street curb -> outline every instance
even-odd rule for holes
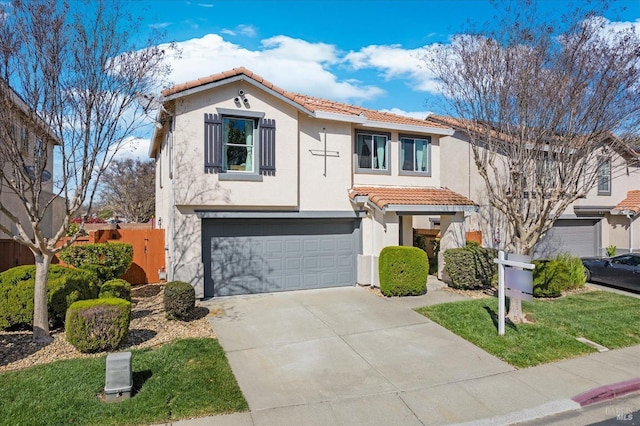
[[[511,425],[516,423],[520,423],[579,409],[580,405],[571,399],[564,399],[543,404],[539,406],[489,418],[456,424],[456,426],[472,426],[476,425],[483,426]]]
[[[608,400],[622,396],[628,393],[635,392],[640,390],[640,378],[636,378],[625,381],[599,387],[573,397],[572,400],[579,404],[581,407]]]
[[[570,399],[558,400],[543,404],[539,406],[497,416],[474,421],[455,424],[458,426],[470,426],[477,425],[484,426],[507,425],[535,420],[554,415],[576,410],[586,406],[616,398],[633,392],[640,391],[640,377],[625,381],[602,386],[593,389],[580,394]]]

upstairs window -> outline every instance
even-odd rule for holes
[[[600,157],[598,164],[598,195],[611,195],[611,163],[609,158]]]
[[[388,143],[389,135],[385,134],[374,134],[356,133],[356,170],[363,172],[389,172],[388,157]]]
[[[422,174],[426,174],[430,173],[430,139],[427,137],[422,137],[400,136],[400,174],[410,174],[415,173]]]
[[[223,168],[230,171],[249,172],[254,172],[254,120],[237,118],[228,118],[226,116],[223,120],[223,155],[224,161]]]
[[[275,176],[276,170],[275,165],[276,123],[274,119],[264,119],[262,113],[245,112],[247,116],[243,117],[219,114],[204,114],[204,173],[211,173],[220,174],[219,178],[229,180],[262,180],[255,177],[264,175]]]

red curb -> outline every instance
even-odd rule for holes
[[[636,391],[640,391],[640,378],[637,378],[625,381],[599,387],[573,397],[572,400],[581,405],[579,406],[584,406],[608,400]]]

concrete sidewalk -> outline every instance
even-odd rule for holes
[[[207,307],[220,309],[222,313],[211,322],[250,407],[251,412],[189,420],[173,423],[179,425],[417,425],[464,423],[506,424],[525,421],[580,408],[571,397],[601,386],[636,378],[640,375],[640,346],[611,351],[521,370],[517,370],[413,311],[413,307],[462,299],[459,295],[439,289],[437,283],[431,281],[428,295],[408,298],[379,298],[365,289],[353,287],[222,298],[205,302]]]

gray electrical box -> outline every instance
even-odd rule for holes
[[[131,362],[131,352],[122,352],[118,353],[108,353],[106,360],[106,383],[104,392],[106,402],[114,402],[130,398],[133,384]]]

